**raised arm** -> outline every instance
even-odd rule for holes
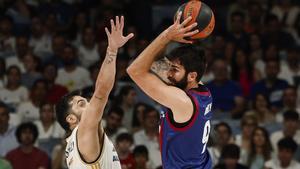
[[[106,27],[105,29],[108,39],[108,43],[107,52],[96,81],[95,90],[93,95],[86,109],[82,114],[81,119],[79,123],[78,133],[77,137],[78,141],[79,149],[81,153],[85,160],[92,161],[96,159],[99,155],[101,146],[99,142],[99,135],[98,126],[103,114],[103,111],[107,102],[109,95],[113,87],[115,79],[116,71],[116,62],[118,49],[124,45],[129,39],[133,37],[133,34],[130,34],[124,38],[123,33],[124,22],[124,18],[122,15],[121,20],[117,15],[115,23],[111,19],[111,33]],[[103,132],[101,127],[100,134]]]
[[[171,41],[175,41],[185,43],[192,43],[192,41],[186,40],[183,38],[191,36],[199,32],[197,31],[199,30],[191,31],[197,24],[197,22],[189,26],[185,27],[189,21],[193,18],[189,17],[180,24],[180,18],[183,13],[179,13],[173,25],[172,25],[160,34],[134,61],[127,69],[128,73],[135,83],[148,95],[156,101],[165,106],[170,108],[174,112],[176,117],[177,112],[185,112],[187,111],[192,113],[193,106],[189,98],[184,91],[176,87],[167,85],[161,80],[156,76],[150,72],[151,66],[155,59],[159,54]],[[180,117],[178,122],[182,121],[183,122],[190,117]],[[190,109],[186,110],[187,106]],[[182,114],[177,114],[180,116]]]

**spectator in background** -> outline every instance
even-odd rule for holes
[[[283,25],[284,30],[288,32],[296,38],[297,38],[296,33],[295,26],[297,18],[298,16],[299,18],[300,11],[299,6],[293,5],[293,4],[292,0],[279,0],[278,3],[279,4],[274,5],[272,9],[271,8],[271,13],[277,16],[281,25],[282,27]]]
[[[227,144],[227,146],[226,144],[222,150],[221,157],[221,161],[218,165],[213,168],[216,169],[247,169],[249,168],[239,163],[238,162],[238,161],[240,157],[240,149],[237,145],[233,144]]]
[[[67,43],[67,41],[65,37],[63,35],[57,34],[52,37],[51,49],[52,51],[51,61],[47,61],[44,63],[48,64],[49,62],[55,64],[58,68],[63,67],[62,54],[65,47]]]
[[[135,104],[133,111],[132,128],[132,132],[134,133],[139,131],[143,129],[144,123],[144,117],[145,111],[147,107],[148,106],[149,106],[148,104],[141,102],[137,102],[139,103]]]
[[[92,84],[91,80],[89,76],[89,72],[84,68],[76,64],[77,54],[76,48],[74,46],[70,45],[66,45],[63,51],[62,57],[63,59],[64,67],[59,69],[58,71],[58,75],[56,79],[56,83],[57,83],[64,86],[68,88],[69,91],[73,91],[77,89],[81,89],[88,86]]]
[[[108,111],[106,117],[104,126],[104,130],[106,134],[110,139],[113,143],[116,143],[116,137],[122,133],[126,133],[128,132],[127,128],[122,127],[122,121],[124,114],[124,112],[120,107],[116,106],[112,106]]]
[[[134,156],[133,155],[130,149],[134,142],[132,135],[128,133],[123,133],[119,135],[118,135],[116,139],[116,150],[117,150],[121,165],[122,169],[136,169],[135,166]]]
[[[0,58],[5,58],[9,56],[15,52],[15,40],[16,40],[13,34],[12,35],[12,31],[13,25],[12,20],[11,18],[7,16],[2,16],[1,14],[0,23]]]
[[[245,27],[245,31],[248,33],[260,33],[261,31],[262,26],[263,28],[264,11],[260,3],[258,2],[250,2],[249,0],[247,11],[247,15],[248,13],[246,20]]]
[[[223,122],[219,122],[221,123],[216,124],[214,128],[215,134],[215,136],[213,140],[214,142],[213,146],[212,146],[208,148],[210,155],[212,158],[212,162],[213,166],[217,165],[220,161],[219,161],[221,156],[222,148],[223,150],[224,146],[232,142],[232,131],[230,127],[227,123]]]
[[[154,107],[150,106],[148,107],[147,107],[144,113],[144,129],[139,131],[134,134],[135,145],[145,145],[147,148],[149,152],[149,161],[151,165],[151,168],[155,168],[159,166],[161,166],[162,162],[161,161],[161,157],[160,153],[158,135],[159,135],[158,131],[159,117],[159,113]]]
[[[21,122],[32,122],[39,119],[40,115],[40,107],[41,103],[45,102],[47,91],[47,81],[43,79],[38,79],[40,80],[35,81],[30,91],[30,99],[27,101],[22,103],[18,106],[18,110],[17,112]]]
[[[298,169],[300,168],[300,164],[294,160],[293,159],[294,154],[298,146],[296,142],[291,138],[289,137],[284,137],[286,138],[282,138],[277,144],[278,150],[280,150],[276,154],[277,157],[274,159],[270,160],[265,163],[265,168],[268,169],[284,169],[282,168],[291,169]]]
[[[278,76],[282,79],[287,81],[290,85],[299,85],[300,81],[300,58],[299,52],[300,54],[300,47],[298,46],[294,46],[296,47],[289,47],[287,51],[287,56],[286,61],[281,64],[281,70]]]
[[[240,146],[241,154],[241,161],[244,163],[242,164],[246,164],[247,157],[251,148],[251,142],[252,134],[254,130],[258,125],[258,124],[257,120],[255,116],[251,114],[248,114],[244,115],[241,121],[241,125],[242,133],[236,136],[235,141],[236,145]]]
[[[275,44],[277,46],[281,49],[285,49],[291,46],[295,45],[295,41],[293,37],[288,33],[283,31],[282,28],[282,27],[277,16],[271,14],[267,16],[265,20],[265,30],[263,34],[262,39],[264,39],[265,43],[265,45]]]
[[[255,78],[255,72],[252,66],[247,53],[243,49],[239,48],[237,48],[235,52],[235,54],[232,58],[231,63],[231,69],[232,67],[231,74],[232,80],[237,81],[241,87],[243,94],[243,95],[246,99],[250,93],[250,89],[253,83],[256,79]]]
[[[88,26],[83,29],[83,33],[81,39],[81,43],[78,50],[78,54],[79,60],[82,66],[86,68],[90,67],[91,65],[100,60],[100,56],[98,52],[98,47],[95,40],[94,30],[92,27]]]
[[[49,169],[50,164],[49,159],[46,153],[35,147],[34,144],[38,136],[38,131],[35,125],[34,124],[29,122],[30,123],[24,123],[19,126],[18,127],[16,133],[17,139],[20,144],[21,145],[17,148],[9,152],[6,156],[8,160],[12,165],[14,169],[24,169],[24,167],[32,169]]]
[[[71,27],[70,28],[70,32],[69,30],[70,35],[70,39],[72,40],[74,45],[78,47],[79,46],[81,45],[81,41],[84,28],[89,24],[89,20],[90,20],[88,15],[89,15],[87,11],[81,10],[76,13],[75,19],[74,19]]]
[[[16,38],[16,51],[15,56],[13,56],[6,58],[5,63],[6,61],[6,68],[7,68],[13,65],[17,66],[23,74],[25,72],[25,68],[23,60],[25,55],[30,51],[29,42],[28,43],[28,38],[24,36],[20,36]]]
[[[132,130],[132,129],[133,109],[136,102],[136,91],[134,87],[130,85],[124,85],[126,86],[122,86],[117,96],[116,97],[115,103],[112,104],[116,105],[120,105],[120,106],[124,112],[124,117],[122,122],[123,126],[130,130]]]
[[[39,148],[45,152],[47,153],[48,157],[51,157],[53,149],[56,145],[60,143],[65,134],[65,132],[58,123],[55,119],[54,109],[54,105],[46,102],[40,105],[40,119],[35,121],[34,122],[34,123],[37,127],[39,135],[37,139],[37,143]]]
[[[91,98],[94,91],[95,87],[94,85],[97,79],[98,73],[100,68],[99,67],[99,63],[97,62],[95,63],[89,67],[90,80],[91,78],[92,82],[94,82],[93,84],[82,89],[82,91],[83,95],[87,97],[87,98]]]
[[[228,74],[228,69],[227,65],[225,61],[220,59],[217,59],[214,63],[213,67],[213,71],[215,79],[207,84],[207,86],[210,90],[213,96],[214,96],[213,103],[213,108],[222,112],[226,112],[230,113],[231,117],[240,117],[242,112],[244,111],[244,100],[242,96],[242,91],[239,85],[229,79]]]
[[[48,86],[47,92],[47,94],[46,98],[47,102],[54,104],[56,104],[60,98],[64,95],[68,93],[68,89],[65,87],[56,83],[55,84],[55,80],[57,76],[57,68],[55,64],[50,63],[45,65],[44,64],[43,72],[43,76],[47,82],[47,88]]]
[[[268,132],[264,128],[260,127],[258,127],[253,131],[251,139],[251,146],[246,164],[248,165],[250,169],[263,169],[264,167],[265,162],[271,159],[272,147]]]
[[[146,147],[142,145],[138,146],[136,146],[133,151],[133,154],[135,162],[135,169],[150,169],[148,163],[149,159],[149,155],[148,151]]]
[[[271,106],[271,110],[275,113],[279,111],[282,107],[282,101],[283,91],[288,87],[288,83],[286,81],[282,80],[277,77],[280,70],[279,64],[278,60],[272,59],[271,60],[267,60],[265,70],[266,74],[265,78],[259,81],[254,84],[251,90],[251,95],[252,101],[258,92],[264,95],[269,99]]]
[[[18,147],[18,143],[15,134],[16,129],[13,125],[9,124],[9,117],[10,119],[9,111],[8,107],[2,102],[0,102],[0,157],[4,157],[7,153],[8,152],[17,147]]]
[[[294,142],[295,140],[297,144],[300,144],[300,139],[299,120],[299,116],[297,112],[290,110],[291,111],[286,111],[283,116],[284,117],[283,124],[283,129],[279,131],[275,132],[271,135],[271,141],[276,154],[278,151],[276,144],[277,146],[278,141],[285,137],[290,137],[294,139]]]
[[[30,47],[33,49],[33,53],[37,56],[43,61],[49,60],[49,59],[51,52],[51,36],[46,34],[45,33],[45,26],[41,18],[37,16],[34,16],[31,20],[31,37],[29,43]]]
[[[228,41],[233,43],[235,46],[244,50],[247,50],[248,48],[248,44],[249,38],[245,31],[244,32],[244,28],[246,17],[245,19],[245,14],[239,11],[236,11],[232,13],[230,17],[230,22],[231,28],[228,33],[227,38]]]
[[[300,108],[298,104],[297,106],[297,99],[298,97],[297,88],[293,86],[290,86],[284,90],[283,97],[283,106],[282,110],[278,113],[276,115],[276,119],[278,122],[282,122],[283,120],[283,116],[284,112],[289,111],[287,110],[295,111],[300,115]]]
[[[7,70],[6,74],[7,76],[7,83],[5,87],[1,90],[0,91],[0,100],[7,104],[10,108],[10,112],[16,112],[16,108],[20,105],[19,104],[27,100],[28,98],[28,91],[25,87],[21,85],[21,73],[20,69],[16,66],[10,66]]]
[[[256,70],[257,68],[255,66],[257,61],[262,60],[263,58],[263,53],[262,40],[260,36],[260,34],[256,33],[252,33],[254,34],[250,34],[249,45],[249,58],[251,65],[255,67]],[[259,79],[258,77],[257,79]],[[261,77],[261,74],[260,75]]]
[[[21,79],[21,83],[29,89],[30,89],[36,80],[42,78],[42,76],[38,69],[38,67],[40,64],[39,58],[31,53],[27,53],[24,57],[23,61],[25,68],[25,73],[22,74]]]
[[[274,124],[275,120],[275,115],[270,109],[270,105],[267,97],[260,93],[258,93],[255,97],[255,98],[252,104],[252,109],[251,109],[244,114],[246,115],[250,114],[254,115],[257,120],[259,125],[262,126],[266,127],[268,130],[268,126]]]

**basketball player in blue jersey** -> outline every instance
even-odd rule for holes
[[[169,84],[164,83],[160,78],[153,74],[150,70],[152,64],[165,47],[172,41],[184,43],[193,43],[185,38],[197,34],[198,30],[193,30],[197,23],[184,27],[192,18],[188,18],[181,23],[179,20],[181,13],[179,13],[173,25],[172,25],[160,34],[134,61],[128,68],[127,72],[136,84],[148,95],[156,101],[166,107],[166,111],[161,113],[160,136],[161,151],[163,168],[166,169],[212,169],[212,164],[211,159],[207,149],[207,144],[210,131],[210,126],[212,99],[209,91],[200,81],[206,67],[206,60],[203,51],[190,44],[179,47],[170,52],[169,58],[171,65],[167,75],[170,82]]]

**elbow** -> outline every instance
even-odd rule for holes
[[[139,71],[135,70],[137,69],[131,66],[129,66],[126,70],[128,74],[131,78],[137,77],[139,73]]]

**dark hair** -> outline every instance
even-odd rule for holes
[[[250,62],[249,55],[245,50],[241,48],[237,48],[234,53],[234,55],[231,60],[231,69],[232,67],[231,74],[232,80],[238,81],[240,78],[240,74],[241,70],[237,62],[237,54],[240,50],[245,56],[245,60],[246,64],[245,64],[247,72],[246,71],[247,75],[246,73],[247,79],[248,79],[252,81],[253,80],[253,76],[252,74],[253,70],[252,66]]]
[[[27,123],[23,123],[18,126],[16,130],[16,134],[17,140],[20,144],[22,143],[21,136],[22,132],[27,129],[31,130],[31,131],[33,135],[33,140],[32,144],[33,143],[35,142],[37,138],[39,133],[38,134],[38,130],[36,126],[36,125],[31,122],[25,122]]]
[[[278,17],[277,16],[273,14],[270,14],[266,16],[265,19],[265,23],[266,25],[273,21],[279,21]]]
[[[148,159],[148,149],[143,145],[138,145],[140,146],[136,146],[133,151],[133,154],[135,158],[137,155],[141,155],[146,157],[147,161]]]
[[[4,108],[6,114],[9,115],[9,106],[8,108],[7,104],[3,103],[5,102],[0,101],[0,108]]]
[[[69,93],[63,96],[56,105],[55,109],[56,115],[57,120],[61,126],[61,127],[65,129],[65,131],[69,132],[70,130],[68,122],[67,123],[66,118],[70,113],[70,102],[73,98],[75,96],[82,95],[81,90],[76,90],[74,91]]]
[[[31,88],[31,90],[32,90],[36,89],[39,83],[41,83],[45,84],[45,85],[47,89],[48,83],[45,79],[41,78],[36,80],[35,80]]]
[[[232,135],[232,130],[230,126],[229,127],[228,123],[224,122],[219,122],[221,123],[216,124],[214,128],[216,131],[219,127],[224,126],[226,128],[227,128],[229,135]]]
[[[287,149],[292,151],[293,153],[296,152],[296,151],[298,147],[297,143],[295,142],[293,138],[289,137],[284,137],[286,138],[283,138],[280,140],[279,141],[277,144],[279,150],[282,149]]]
[[[118,143],[122,141],[129,141],[132,145],[134,141],[132,135],[128,133],[122,133],[118,135],[116,139],[116,143]]]
[[[0,77],[4,76],[6,67],[6,63],[4,59],[2,58],[0,58]]]
[[[17,70],[17,71],[21,76],[21,71],[19,67],[15,65],[12,65],[8,67],[6,71],[7,76],[13,69]]]
[[[283,116],[284,118],[284,120],[289,120],[298,121],[299,119],[299,115],[296,111],[292,110],[287,110],[289,111],[284,112]]]
[[[122,86],[120,90],[114,103],[114,104],[118,105],[122,104],[123,100],[123,96],[124,96],[128,95],[131,90],[135,90],[135,88],[133,86],[129,85],[124,85],[126,86]]]
[[[250,144],[250,149],[248,161],[248,164],[250,164],[255,160],[255,156],[257,152],[256,151],[256,147],[254,141],[255,132],[259,130],[260,131],[262,131],[265,141],[265,145],[263,146],[263,150],[262,154],[265,162],[266,161],[269,160],[271,156],[272,149],[272,145],[270,140],[268,131],[264,128],[262,127],[258,127],[253,131]]]
[[[257,97],[259,96],[263,96],[263,97],[267,103],[267,108],[270,108],[270,102],[267,96],[261,93],[257,93],[254,98],[254,101],[252,103],[252,107],[253,109],[257,109],[256,105]]]
[[[112,114],[116,114],[122,118],[123,118],[124,114],[124,113],[123,109],[118,106],[114,105],[108,110],[107,115],[108,116],[110,116]]]
[[[187,73],[193,72],[197,72],[197,77],[196,79],[198,83],[201,79],[206,69],[207,63],[204,50],[197,47],[193,45],[184,45],[177,48],[173,49],[167,57],[170,60],[179,60],[181,65],[183,65]]]
[[[221,157],[223,160],[228,158],[239,159],[240,155],[240,149],[237,145],[233,144],[228,144],[224,146],[221,153]]]
[[[158,119],[159,117],[159,113],[157,109],[152,106],[148,105],[145,110],[144,113],[143,118],[144,120],[148,117],[146,116],[150,114],[150,112],[154,112],[152,111],[156,112]]]
[[[42,102],[39,106],[39,107],[40,113],[42,109],[45,105],[49,105],[54,108],[54,105],[50,102],[44,101],[46,102]]]
[[[245,18],[245,14],[239,11],[234,11],[230,16],[231,21],[234,17],[241,17],[243,22]]]
[[[137,114],[138,114],[138,107],[143,106],[145,107],[145,111],[146,109],[149,105],[145,103],[141,102],[140,102],[136,104],[135,105],[133,111],[132,128],[133,127],[137,127],[141,126],[140,122],[139,122]]]

